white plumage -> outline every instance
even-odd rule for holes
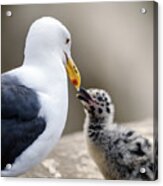
[[[67,78],[66,70],[67,60],[69,59],[71,60],[71,37],[69,31],[57,20],[53,18],[49,17],[44,17],[35,21],[30,28],[27,37],[25,47],[24,57],[24,61],[22,66],[10,71],[3,74],[4,79],[10,78],[13,79],[16,77],[19,81],[20,84],[33,90],[37,95],[40,106],[37,117],[43,118],[46,122],[46,126],[44,130],[36,139],[33,143],[29,146],[16,158],[14,162],[8,170],[7,166],[6,169],[2,170],[2,176],[15,176],[21,174],[25,172],[45,158],[52,149],[57,143],[60,137],[65,126],[67,116],[68,108],[68,101]],[[6,138],[1,140],[7,140],[7,133]],[[70,40],[68,43],[67,39]],[[5,123],[4,126],[5,129]]]

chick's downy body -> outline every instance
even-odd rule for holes
[[[82,87],[79,92],[78,97],[81,101],[84,107],[86,115],[84,126],[84,131],[89,152],[91,156],[94,160],[98,166],[103,175],[106,179],[110,179],[137,180],[154,180],[155,170],[153,159],[153,152],[152,147],[148,140],[136,132],[130,129],[120,126],[113,122],[114,116],[114,106],[108,93],[103,90],[95,89],[84,90]]]

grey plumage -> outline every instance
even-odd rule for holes
[[[27,87],[22,84],[17,77],[13,77],[9,75],[2,74],[1,79],[1,170],[6,170],[8,165],[13,165],[17,158],[42,134],[45,129],[46,125],[45,118],[37,116],[40,110],[40,106],[38,98],[36,92],[30,88]]]
[[[154,160],[152,147],[149,141],[134,131],[130,129],[120,126],[113,122],[114,114],[114,106],[110,97],[104,90],[94,89],[84,90],[86,89],[81,88],[77,96],[81,101],[85,109],[86,115],[84,126],[84,130],[87,144],[90,154],[98,166],[102,173],[106,179],[110,179],[137,180],[154,180],[156,168],[154,166]]]

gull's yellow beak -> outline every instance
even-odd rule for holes
[[[80,88],[81,82],[81,78],[80,73],[77,67],[74,62],[71,58],[67,58],[66,68],[68,75],[70,79],[70,80],[77,90]]]

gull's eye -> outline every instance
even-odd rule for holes
[[[66,40],[66,44],[67,44],[71,41],[70,40],[68,37]]]

